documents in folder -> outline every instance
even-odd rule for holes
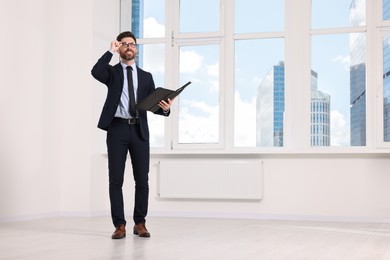
[[[159,105],[157,104],[162,100],[168,101],[167,100],[169,99],[167,98],[172,99],[179,95],[191,82],[190,81],[178,89],[176,90],[172,90],[164,88],[159,87],[154,90],[156,91],[153,92],[139,103],[138,102],[137,108],[141,110],[147,110],[153,112],[155,112],[160,109]]]

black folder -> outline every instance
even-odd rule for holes
[[[160,109],[159,105],[157,104],[162,100],[168,101],[168,98],[172,100],[174,98],[180,94],[191,82],[189,81],[181,87],[176,90],[172,90],[164,88],[159,87],[154,90],[156,91],[153,92],[139,103],[137,104],[137,108],[141,110],[147,110],[153,112],[155,112]]]

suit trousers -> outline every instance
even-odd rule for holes
[[[149,141],[142,140],[139,125],[131,125],[113,120],[109,127],[106,140],[108,152],[109,186],[109,190],[111,209],[111,215],[114,226],[116,227],[121,224],[126,224],[124,209],[124,202],[122,188],[124,181],[125,165],[128,152],[130,153],[131,162],[133,171],[133,175],[135,183],[135,193],[133,219],[135,224],[145,223],[145,218],[147,214],[148,208],[149,187],[148,182],[150,155],[150,148]]]

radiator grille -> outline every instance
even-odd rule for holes
[[[170,199],[229,199],[258,200],[262,199],[262,179],[262,161],[234,161],[229,160],[217,161],[209,161],[205,160],[193,161],[180,161],[168,160],[159,162],[158,183],[158,197]]]

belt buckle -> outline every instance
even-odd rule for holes
[[[129,126],[130,125],[137,124],[137,119],[135,118],[129,118],[128,121]]]

